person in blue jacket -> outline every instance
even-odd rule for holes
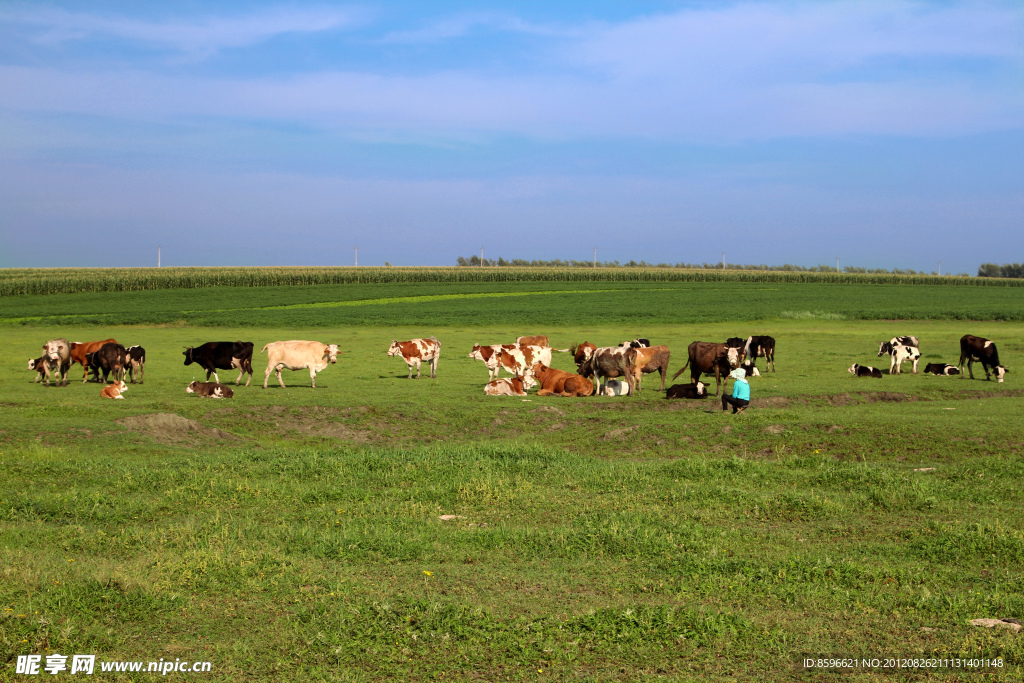
[[[750,400],[750,388],[745,370],[740,367],[730,373],[729,378],[734,380],[733,390],[731,395],[723,393],[722,398],[722,411],[728,410],[728,405],[731,405],[733,414],[745,410],[749,404]]]

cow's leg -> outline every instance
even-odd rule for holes
[[[438,361],[438,357],[436,354],[431,360],[431,371],[430,376],[432,379],[436,378],[436,370]]]
[[[912,359],[912,364],[913,374],[918,374],[918,366],[920,358],[920,356],[917,356]]]
[[[213,371],[213,374],[215,382],[220,383],[218,374],[215,368]],[[208,377],[209,379],[209,374]]]
[[[972,380],[974,379],[973,374],[973,364],[974,360],[973,357],[968,357],[967,364],[967,368],[969,375]]]
[[[286,388],[285,384],[284,384],[281,371],[283,367],[279,366],[275,369],[276,373],[276,376],[281,387]]]
[[[309,365],[309,369],[311,381],[311,388],[315,389],[316,387],[315,382],[316,370],[314,365]]]
[[[263,387],[266,390],[269,377],[273,369],[273,366],[268,364],[265,373],[265,377]]]

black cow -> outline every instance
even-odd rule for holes
[[[251,362],[253,353],[253,342],[208,342],[196,347],[187,347],[183,353],[185,357],[184,366],[194,363],[199,364],[207,373],[206,378],[208,382],[211,373],[219,384],[217,369],[240,369],[240,373],[236,381],[237,386],[243,375],[248,372],[249,376],[245,386],[249,386],[253,373]]]
[[[743,359],[749,359],[753,364],[758,357],[765,357],[767,365],[770,365],[772,372],[775,372],[775,339],[770,336],[749,336],[743,347]]]
[[[960,373],[959,369],[955,366],[943,363],[928,363],[923,371],[926,373],[930,373],[934,375],[959,375]]]
[[[867,377],[882,378],[883,376],[882,372],[877,368],[869,366],[864,366],[857,364],[855,364],[848,369],[848,372],[858,377]]]
[[[144,383],[144,369],[146,357],[146,353],[144,348],[138,345],[134,345],[126,349],[126,371],[131,380],[131,383],[135,383],[135,374],[138,373],[140,384]]]
[[[107,384],[109,375],[113,372],[115,382],[122,382],[126,364],[126,350],[124,346],[118,343],[106,343],[96,351],[86,355],[87,368],[93,373],[93,379],[98,382],[100,373],[104,374],[102,382]]]
[[[964,378],[963,367],[966,360],[967,367],[970,378],[974,380],[972,366],[974,361],[980,361],[986,373],[986,381],[990,380],[990,367],[997,378],[997,382],[1002,383],[1005,373],[1009,371],[1000,364],[996,346],[993,341],[971,335],[965,335],[960,339],[961,353],[958,365],[961,372],[961,379]]]
[[[691,383],[696,383],[704,373],[714,374],[716,379],[716,397],[720,390],[721,378],[727,377],[731,370],[739,366],[741,350],[719,343],[693,341],[688,347],[688,361],[671,379],[675,379],[690,366],[691,378]]]
[[[734,348],[738,348],[742,349],[745,345],[745,340],[742,338],[736,337],[732,337],[727,339],[725,343],[727,347]]]
[[[706,385],[700,381],[688,384],[679,384],[670,386],[666,391],[666,399],[704,399],[708,396]]]

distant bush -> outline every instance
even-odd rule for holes
[[[979,265],[978,273],[978,277],[1003,278],[1024,278],[1024,263],[998,265],[990,263]]]

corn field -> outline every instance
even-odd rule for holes
[[[458,267],[188,267],[184,268],[73,268],[47,269],[0,269],[0,296],[206,288],[211,287],[261,287],[303,285],[403,283],[542,282],[726,282],[943,285],[962,285],[1008,287],[1024,287],[1024,280],[953,276],[730,270],[643,268],[507,267],[480,268]]]

